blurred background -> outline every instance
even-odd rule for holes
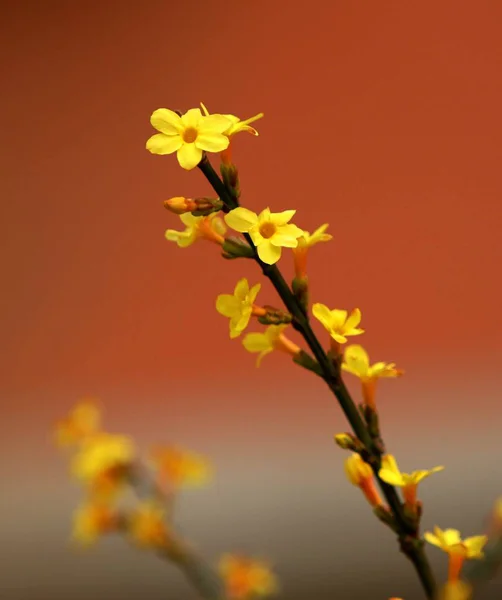
[[[242,133],[235,140],[234,158],[240,169],[243,203],[254,211],[296,209],[295,224],[311,231],[327,221],[334,240],[314,247],[309,258],[313,300],[339,308],[362,309],[363,342],[373,360],[395,361],[407,374],[399,380],[382,382],[378,397],[384,436],[404,472],[445,464],[445,471],[425,481],[418,492],[425,505],[423,527],[457,527],[466,536],[483,533],[491,503],[502,493],[500,375],[502,320],[500,316],[502,85],[501,4],[493,1],[267,2],[2,1],[1,6],[1,253],[1,391],[0,596],[6,600],[121,599],[197,599],[181,572],[112,538],[86,554],[69,549],[71,513],[81,495],[68,476],[68,463],[51,443],[52,426],[84,395],[97,395],[105,406],[108,429],[133,435],[142,448],[171,440],[211,457],[216,470],[215,482],[204,490],[182,494],[177,518],[180,526],[210,562],[233,550],[272,560],[288,600],[424,598],[412,567],[398,551],[394,536],[372,516],[360,492],[345,481],[342,451],[333,444],[333,434],[347,430],[346,420],[322,381],[275,352],[256,370],[254,357],[228,336],[228,321],[215,312],[216,295],[231,292],[240,276],[263,284],[260,302],[277,304],[273,290],[253,263],[221,260],[216,246],[201,243],[184,250],[164,239],[165,228],[179,228],[179,220],[161,205],[170,196],[212,194],[200,171],[183,172],[174,157],[153,156],[145,150],[151,112],[161,106],[185,111],[203,101],[212,112],[230,112],[244,119],[263,110],[258,139]],[[446,577],[446,557],[432,546],[427,550],[440,581]],[[495,580],[478,598],[500,598],[502,586]],[[285,253],[280,267],[291,278],[291,257]]]

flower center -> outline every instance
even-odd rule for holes
[[[193,143],[196,139],[198,135],[198,130],[192,127],[187,127],[184,131],[182,136],[185,143]]]
[[[272,237],[276,232],[276,228],[275,224],[270,222],[265,222],[267,223],[264,223],[260,226],[259,231],[263,238],[268,239]]]

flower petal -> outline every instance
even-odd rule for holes
[[[146,143],[146,149],[153,154],[162,155],[166,155],[174,153],[181,147],[183,143],[179,135],[166,135],[161,133],[151,136]]]
[[[277,213],[271,213],[270,218],[271,222],[278,226],[286,225],[296,213],[296,210],[288,210]]]
[[[261,352],[267,350],[273,350],[267,337],[264,333],[248,333],[244,338],[242,343],[245,349],[250,352]]]
[[[153,127],[162,133],[169,135],[178,135],[183,129],[182,121],[179,115],[173,111],[163,108],[154,111],[151,116],[150,121]]]
[[[198,108],[194,108],[188,110],[185,114],[181,116],[181,121],[184,128],[189,128],[198,129],[198,125],[202,118],[201,110]]]
[[[281,229],[280,229],[273,234],[271,238],[269,238],[270,241],[274,246],[291,248],[295,248],[298,246],[298,242],[297,238],[283,233]]]
[[[379,477],[385,482],[391,485],[400,486],[404,484],[402,475],[398,474],[391,470],[382,467],[379,471]]]
[[[357,327],[361,320],[361,313],[360,309],[356,308],[352,310],[350,315],[347,319],[345,325],[345,329],[347,332],[352,329]]]
[[[203,133],[199,133],[194,143],[197,147],[209,152],[220,152],[224,150],[228,147],[229,143],[229,139],[225,136],[220,133],[211,131],[207,131]]]
[[[232,295],[228,294],[222,294],[217,297],[216,304],[216,310],[222,315],[226,317],[233,317],[237,313],[239,313],[240,305],[239,300]]]
[[[261,260],[266,264],[272,265],[278,262],[281,256],[281,248],[274,245],[269,240],[265,240],[257,246],[257,251],[258,255]]]
[[[231,127],[232,123],[226,116],[218,114],[208,115],[204,117],[199,124],[199,130],[201,134],[211,133],[212,132],[222,134]]]
[[[240,302],[244,301],[246,296],[249,292],[249,284],[247,278],[241,278],[237,283],[234,290],[234,295]]]
[[[249,301],[251,305],[255,302],[257,296],[261,288],[261,284],[259,283],[253,286],[250,290],[248,295]]]
[[[243,207],[239,207],[232,210],[224,216],[224,220],[229,227],[239,232],[248,232],[251,227],[257,223],[258,219],[257,214]]]
[[[202,158],[202,150],[196,147],[195,143],[184,143],[179,149],[177,153],[178,163],[179,161],[180,166],[186,170],[190,170],[196,167]]]
[[[368,376],[369,366],[369,359],[368,355],[363,347],[356,344],[354,344],[347,347],[344,354],[344,361],[350,372],[355,373],[360,377],[364,377]]]
[[[312,307],[312,312],[313,316],[321,322],[329,332],[331,325],[331,312],[329,308],[325,305],[320,303],[315,303]]]

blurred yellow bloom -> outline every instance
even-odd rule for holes
[[[125,483],[127,471],[135,457],[135,449],[132,440],[125,436],[102,433],[84,441],[79,451],[73,459],[72,468],[72,475],[87,485],[92,493],[97,496],[108,497],[119,491]]]
[[[221,557],[219,564],[219,571],[224,581],[226,589],[226,597],[230,600],[246,600],[258,597],[265,597],[277,593],[279,589],[278,581],[267,564],[261,561],[256,561],[242,557],[226,554]]]
[[[440,548],[449,555],[449,559],[448,582],[458,582],[464,559],[480,559],[484,557],[483,548],[488,540],[488,536],[484,535],[468,537],[462,541],[459,530],[451,529],[442,530],[435,525],[434,533],[428,532],[424,532],[424,537],[427,542]]]
[[[68,417],[59,421],[56,425],[56,440],[59,445],[64,446],[74,445],[79,443],[87,437],[98,433],[101,426],[101,413],[94,399],[87,399],[80,402],[70,413]]]
[[[319,227],[312,235],[307,231],[303,231],[303,235],[298,238],[298,246],[292,250],[294,259],[295,272],[296,278],[302,278],[306,277],[306,270],[308,250],[313,246],[321,242],[326,242],[332,239],[333,236],[325,233],[325,232],[329,225],[326,223]]]
[[[303,234],[302,230],[289,222],[296,212],[295,210],[289,210],[278,213],[271,213],[269,208],[264,209],[259,215],[243,207],[239,207],[230,211],[224,218],[228,226],[236,231],[243,233],[248,233],[257,249],[258,256],[265,263],[271,265],[276,263],[281,257],[282,247],[295,248],[298,243],[297,238]]]
[[[134,542],[140,546],[144,547],[157,548],[164,547],[168,544],[170,535],[169,529],[166,523],[166,514],[164,508],[155,501],[149,500],[138,503],[134,510],[130,513],[127,524],[128,532]]]
[[[254,303],[261,288],[261,283],[254,285],[250,290],[248,281],[245,277],[237,282],[233,295],[227,294],[221,294],[217,297],[216,308],[219,313],[224,316],[230,318],[230,338],[238,337],[246,328],[253,313]],[[264,309],[261,310],[266,313]]]
[[[379,477],[388,484],[403,488],[403,495],[407,504],[411,507],[416,506],[416,490],[419,483],[425,478],[435,473],[443,470],[445,466],[438,466],[429,470],[420,470],[414,471],[410,474],[400,472],[394,456],[389,453],[382,458],[381,467],[379,471]]]
[[[216,215],[219,213],[213,213],[208,216],[194,216],[190,213],[180,214],[180,220],[186,227],[184,231],[179,231],[168,229],[165,233],[165,238],[169,241],[175,241],[180,248],[191,246],[197,239],[206,239],[221,245],[225,242],[223,237],[226,232],[226,228],[222,219]]]
[[[258,132],[252,126],[251,128],[249,124],[263,117],[265,113],[258,113],[258,114],[245,120],[243,120],[231,114],[218,115],[223,117],[230,121],[230,126],[223,132],[226,136],[230,137],[235,134],[241,131],[245,131],[251,133],[252,135],[259,136]],[[208,111],[204,104],[201,101],[201,106],[203,111],[206,116],[210,116]]]
[[[191,109],[181,116],[168,109],[162,108],[154,111],[150,120],[151,124],[159,133],[150,137],[146,144],[146,148],[153,154],[164,155],[177,152],[178,161],[181,167],[187,170],[194,169],[202,159],[203,151],[212,152],[220,152],[228,147],[229,139],[223,132],[231,127],[232,122],[220,115],[203,116],[198,108]]]
[[[363,460],[359,454],[354,453],[344,461],[344,465],[346,475],[350,483],[360,488],[371,506],[375,507],[383,504],[376,488],[373,476],[373,471],[370,465]]]
[[[376,382],[378,378],[394,378],[402,375],[404,372],[396,368],[394,363],[390,363],[378,362],[370,366],[369,357],[365,349],[360,345],[354,344],[347,347],[344,353],[344,360],[341,366],[342,370],[350,373],[360,378],[362,383],[363,395],[365,403],[375,409],[375,392]]]
[[[243,344],[246,350],[252,353],[259,353],[256,364],[259,368],[262,358],[274,350],[280,350],[294,357],[294,356],[300,352],[300,348],[285,336],[283,332],[289,325],[272,325],[268,326],[264,333],[248,333],[243,340]]]
[[[335,309],[331,310],[325,305],[320,303],[315,303],[312,308],[312,312],[315,318],[317,318],[329,333],[332,339],[338,344],[342,344],[347,342],[347,336],[353,336],[363,334],[364,330],[357,327],[361,320],[361,311],[357,308],[352,311],[349,316],[346,310]]]
[[[209,482],[212,476],[212,468],[210,462],[203,456],[187,451],[175,446],[160,446],[153,449],[151,453],[152,461],[159,474],[160,481],[174,488],[187,487],[197,487],[202,486]]]
[[[462,540],[459,531],[454,529],[449,529],[443,530],[436,526],[434,526],[434,533],[428,532],[424,532],[424,537],[429,543],[438,547],[448,554],[459,554],[469,559],[479,559],[483,558],[484,554],[482,550],[488,540],[487,535],[472,536]]]
[[[104,534],[109,533],[117,529],[118,522],[116,513],[108,504],[92,502],[83,505],[76,510],[74,514],[72,538],[78,543],[87,546],[96,542],[98,538]]]

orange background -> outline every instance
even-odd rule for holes
[[[219,474],[214,488],[186,498],[187,531],[211,555],[242,546],[250,554],[268,553],[275,561],[288,598],[354,597],[371,592],[373,598],[421,598],[413,572],[398,553],[391,535],[374,522],[357,492],[343,480],[341,451],[333,447],[332,434],[347,428],[340,411],[321,382],[274,353],[258,369],[238,341],[228,340],[228,322],[214,311],[216,294],[230,292],[241,275],[263,284],[260,303],[278,303],[254,263],[220,260],[216,246],[202,242],[183,250],[164,240],[165,228],[178,228],[178,219],[161,207],[168,196],[212,194],[200,171],[184,172],[173,157],[154,157],[145,150],[151,112],[160,107],[185,110],[203,101],[212,112],[231,112],[244,119],[262,110],[258,139],[239,133],[233,154],[241,172],[242,203],[255,211],[297,209],[294,223],[310,231],[327,221],[334,240],[312,250],[310,264],[313,300],[340,308],[361,307],[366,334],[360,339],[375,360],[395,360],[407,373],[400,381],[382,383],[379,399],[386,440],[407,471],[446,463],[447,471],[424,484],[425,526],[459,527],[467,535],[479,533],[485,513],[500,490],[500,345],[502,335],[500,269],[502,106],[500,23],[502,8],[498,2],[258,2],[254,4],[142,2],[24,2],[2,2],[1,55],[4,89],[1,99],[2,345],[0,376],[3,403],[1,451],[5,572],[0,579],[10,598],[108,597],[192,598],[180,574],[116,544],[85,558],[70,555],[65,547],[69,516],[79,494],[70,494],[64,463],[47,441],[51,426],[83,394],[99,395],[107,409],[109,428],[130,433],[144,445],[170,438],[212,456]],[[287,252],[279,265],[290,279],[293,268]],[[444,561],[433,548],[429,554],[444,577]],[[382,552],[375,557],[368,535],[381,543]]]

